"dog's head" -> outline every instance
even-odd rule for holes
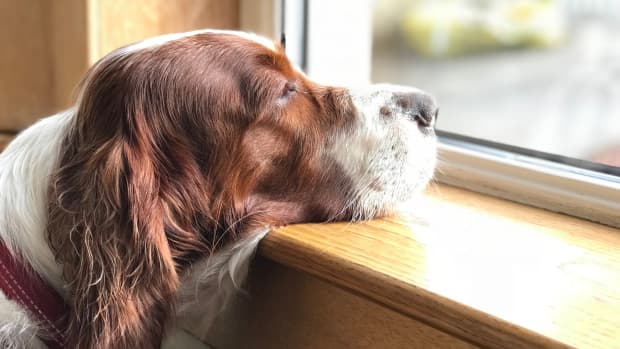
[[[393,205],[411,197],[428,183],[435,165],[435,138],[433,129],[437,112],[434,99],[414,88],[380,85],[357,89],[318,85],[293,66],[279,45],[252,35],[229,32],[206,31],[197,33],[161,37],[119,49],[105,57],[92,68],[84,82],[73,124],[67,135],[50,203],[49,239],[65,269],[65,275],[71,284],[74,315],[71,320],[72,343],[79,346],[126,347],[156,346],[180,275],[190,264],[255,227],[313,221],[366,219],[388,213]]]

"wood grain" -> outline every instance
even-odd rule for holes
[[[252,32],[271,38],[279,39],[279,35],[281,30],[280,25],[278,22],[280,13],[277,5],[278,1],[268,0],[239,0],[239,25],[241,30]]]
[[[50,111],[54,104],[52,91],[53,81],[51,62],[49,35],[49,18],[50,2],[38,0],[8,1],[3,0],[0,3],[0,22],[2,26],[0,33],[0,95],[0,131],[13,130],[18,130],[30,124]]]
[[[250,276],[245,289],[247,293],[240,295],[212,330],[206,334],[196,327],[197,322],[191,322],[188,327],[194,327],[192,332],[214,348],[295,349],[335,348],[347,349],[370,348],[374,349],[393,348],[419,348],[432,349],[437,348],[472,349],[474,346],[362,297],[350,293],[309,275],[280,265],[262,258],[257,258],[251,268]]]
[[[136,1],[108,0],[89,0],[91,8],[89,10],[93,19],[90,23],[91,36],[90,41],[92,45],[90,59],[92,63],[112,50],[127,44],[165,33],[173,33],[205,28],[218,28],[235,29],[239,27],[239,0],[179,0],[175,1],[161,0],[140,0]]]
[[[620,341],[620,230],[446,186],[436,186],[413,206],[408,206],[401,216],[354,224],[313,224],[284,227],[268,235],[260,245],[260,254],[287,266],[303,271],[379,303],[404,315],[416,319],[444,332],[481,346],[493,348],[618,348]]]
[[[0,131],[16,131],[25,128],[40,118],[54,113],[71,105],[76,94],[76,87],[87,68],[113,49],[151,36],[203,28],[223,28],[234,29],[239,27],[239,0],[180,0],[176,1],[150,0],[123,1],[119,0],[30,0],[16,1],[0,0],[0,21],[4,29],[0,32],[0,44],[4,49],[0,51]]]
[[[85,72],[91,64],[88,54],[88,32],[87,1],[81,0],[57,0],[49,2],[51,8],[49,13],[51,27],[49,33],[50,37],[51,69],[53,81],[52,96],[54,102],[53,108],[47,111],[47,115],[65,109],[73,104],[77,96],[77,86]]]
[[[2,152],[6,146],[12,139],[15,136],[12,134],[4,134],[0,133],[0,152]]]

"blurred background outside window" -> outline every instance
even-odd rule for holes
[[[440,102],[438,129],[483,139],[613,166],[620,166],[620,1],[609,0],[374,0],[373,5],[373,37],[371,74],[373,82],[388,82],[417,86],[434,94]]]

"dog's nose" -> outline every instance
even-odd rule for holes
[[[434,98],[426,93],[415,91],[417,92],[395,93],[394,97],[397,105],[402,108],[405,114],[411,117],[411,120],[417,122],[420,126],[427,127],[434,127],[438,114],[438,107]]]

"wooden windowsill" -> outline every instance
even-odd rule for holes
[[[620,230],[582,220],[443,185],[433,187],[401,216],[359,223],[311,224],[287,226],[272,232],[261,243],[259,252],[263,257],[322,279],[448,334],[479,346],[498,348],[617,348],[620,344]]]

